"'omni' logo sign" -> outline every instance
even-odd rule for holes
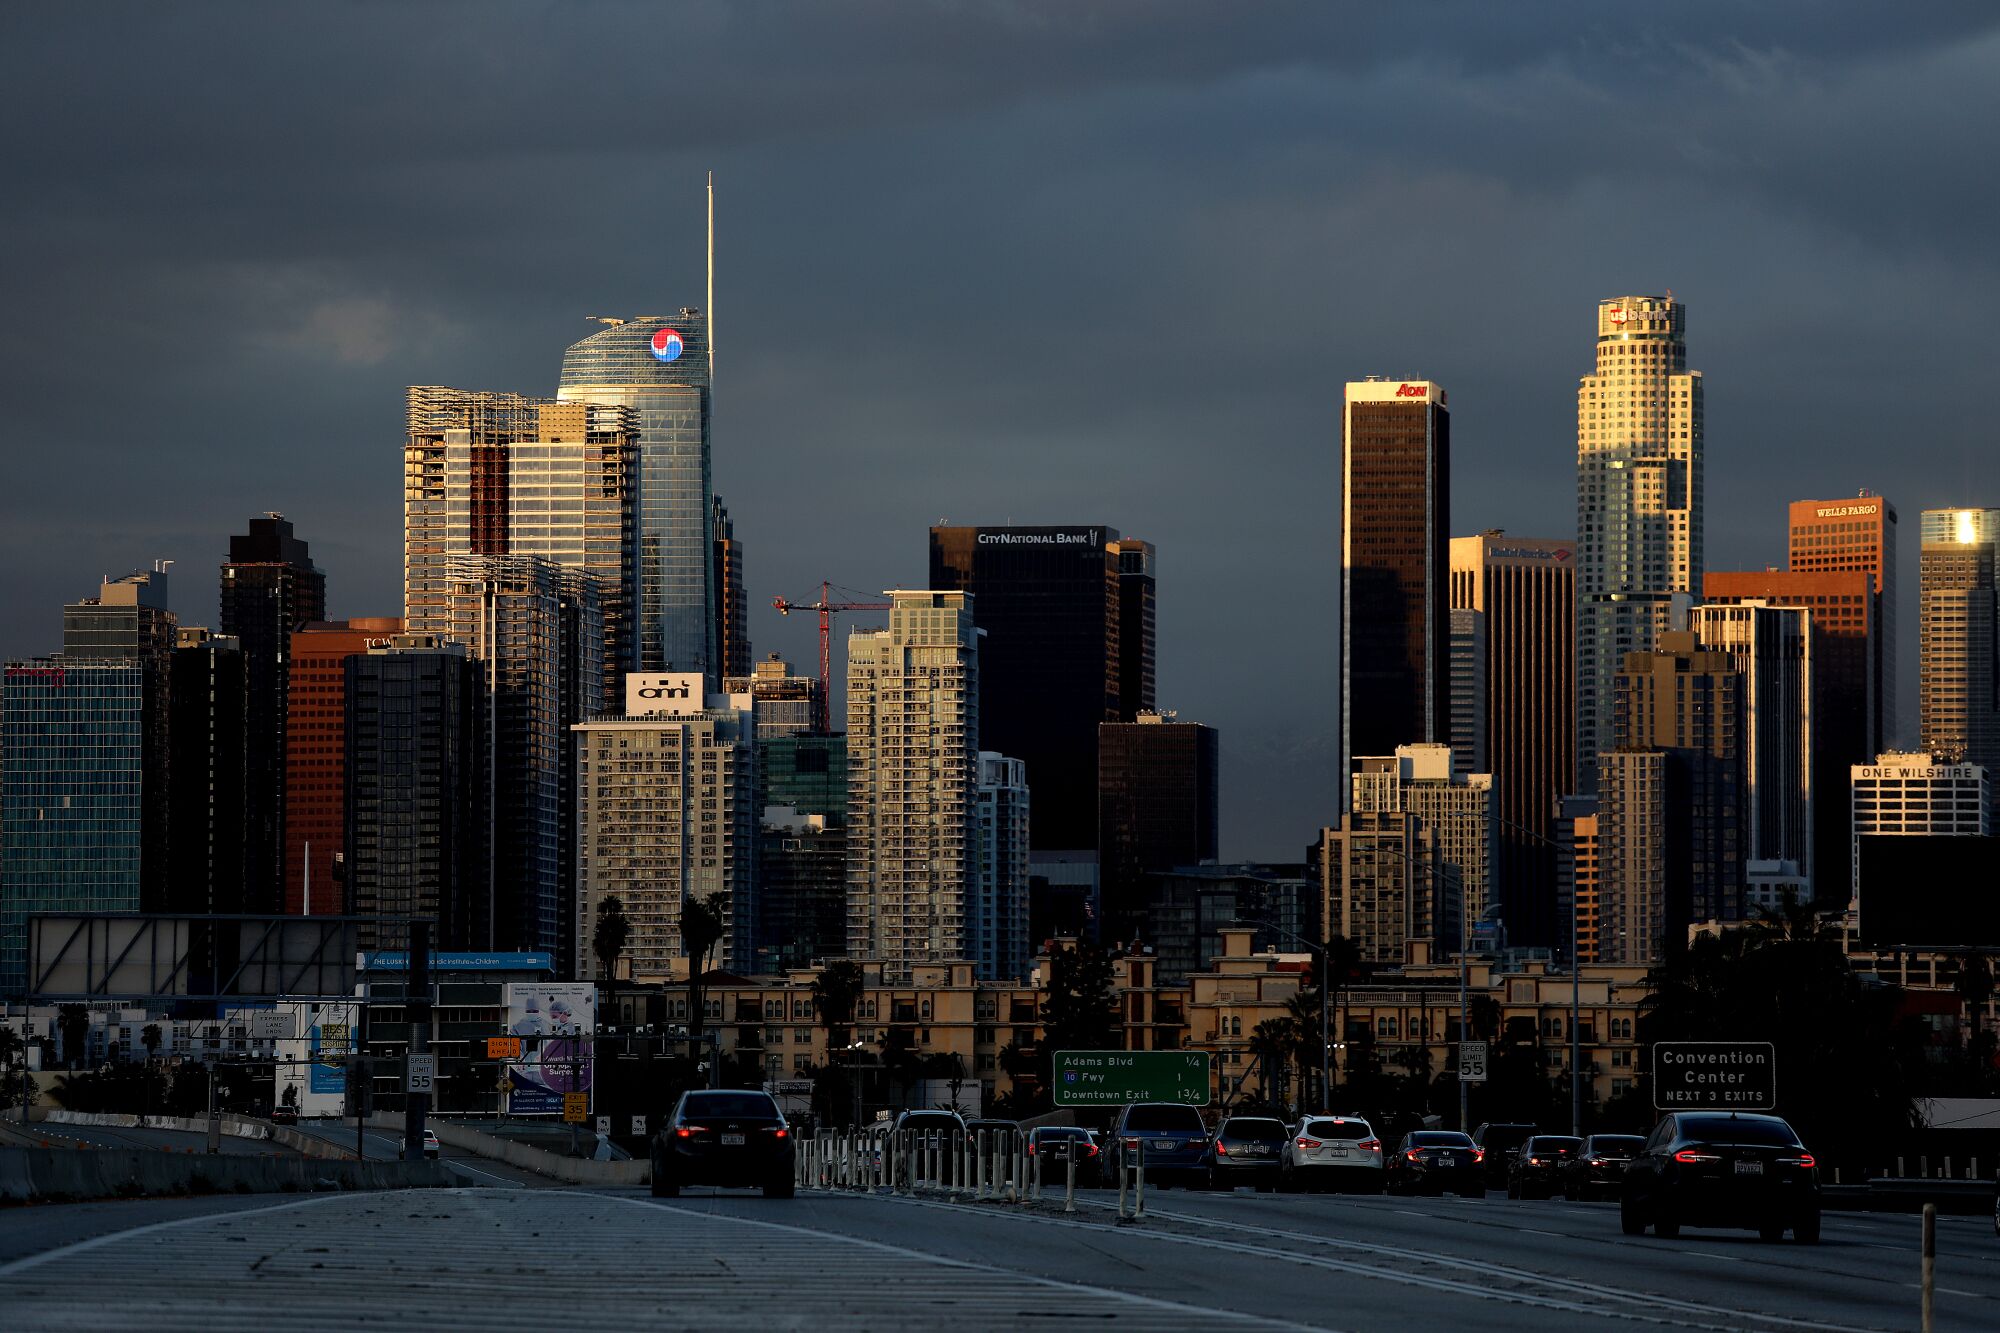
[[[626,713],[631,714],[699,712],[704,705],[704,680],[700,673],[669,673],[665,674],[631,674],[626,676]]]

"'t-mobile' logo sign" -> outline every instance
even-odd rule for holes
[[[673,362],[682,355],[684,344],[681,336],[675,329],[664,327],[654,333],[650,342],[650,349],[655,358],[663,362]]]

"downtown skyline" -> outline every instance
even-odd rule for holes
[[[719,225],[714,473],[744,546],[755,649],[812,662],[811,627],[768,609],[827,580],[861,589],[919,586],[930,524],[1108,522],[1159,547],[1159,702],[1221,732],[1222,857],[1293,859],[1336,801],[1335,495],[1342,383],[1378,372],[1430,378],[1451,387],[1454,437],[1450,535],[1573,536],[1575,396],[1599,299],[1669,289],[1690,308],[1691,359],[1707,376],[1707,568],[1756,569],[1785,563],[1785,504],[1875,490],[1902,512],[1995,502],[1991,428],[1953,404],[1989,354],[1949,313],[1989,304],[1995,266],[1958,223],[1964,145],[1995,96],[1974,79],[1996,38],[1955,32],[1948,10],[1865,55],[1858,20],[1813,33],[1732,29],[1704,9],[1714,28],[1681,50],[1603,31],[1552,54],[1425,33],[1418,45],[1459,69],[1457,82],[1365,42],[1366,57],[1279,50],[1255,28],[1201,57],[1089,45],[1030,87],[991,78],[926,111],[912,61],[872,102],[816,124],[792,101],[726,139],[679,126],[653,143],[620,126],[612,149],[644,167],[610,179],[608,209],[532,207],[505,223],[438,206],[406,168],[425,157],[482,203],[464,126],[419,118],[413,145],[384,144],[312,107],[281,106],[268,126],[222,127],[228,105],[153,88],[183,114],[137,130],[155,169],[206,162],[205,142],[269,142],[298,129],[329,150],[307,200],[343,192],[397,218],[306,212],[285,169],[251,180],[211,164],[210,187],[241,192],[231,206],[158,197],[140,215],[111,206],[148,168],[115,162],[87,188],[19,191],[3,216],[38,262],[11,261],[19,348],[9,360],[0,654],[23,658],[54,650],[62,607],[122,571],[173,558],[172,605],[184,623],[215,626],[214,573],[246,516],[282,510],[326,573],[332,617],[400,613],[402,391],[415,383],[552,396],[562,351],[606,316],[702,305],[702,171],[717,170]],[[1590,165],[1669,91],[1706,93],[1675,148],[1631,148],[1615,169]],[[594,150],[555,122],[556,91],[531,84],[493,133],[582,161]],[[1491,157],[1480,99],[1576,142],[1561,164]],[[1853,153],[1837,170],[1765,111],[1803,89]],[[143,85],[67,122],[68,152],[84,154],[145,117]],[[1896,145],[1887,89],[1956,106],[1942,144]],[[1656,83],[1594,125],[1612,55]],[[1898,740],[1915,744],[1915,617],[1904,617]],[[389,69],[385,107],[422,111],[415,71]],[[1374,121],[1345,122],[1339,76],[1367,83]],[[1008,31],[979,65],[1025,64],[1035,39]],[[41,50],[72,41],[49,19],[9,20]],[[24,183],[54,170],[45,148],[14,140]],[[1905,523],[1901,605],[1915,607],[1916,533]],[[941,19],[912,28],[926,56],[952,58]],[[1122,187],[1099,178],[1115,146],[1136,135]],[[71,415],[81,401],[118,427],[77,438]],[[145,47],[141,22],[107,47],[113,67]],[[1641,190],[1677,201],[1661,214],[1617,203]],[[332,79],[339,47],[302,63]],[[1186,60],[1201,63],[1186,88],[1163,81]],[[221,216],[218,238],[195,235],[194,216]],[[126,364],[100,383],[107,344]],[[533,61],[496,34],[501,61]],[[1225,128],[1182,133],[1218,110]],[[463,252],[438,244],[450,218]],[[1781,163],[1759,181],[1743,163]]]

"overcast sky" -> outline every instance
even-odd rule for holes
[[[2000,502],[1994,418],[2000,23],[1987,3],[1366,4],[1302,3],[682,3],[668,4],[5,5],[0,20],[0,656],[57,649],[62,604],[155,557],[175,558],[173,605],[186,622],[214,623],[216,566],[250,515],[284,510],[327,573],[334,616],[399,612],[401,389],[414,382],[552,394],[561,353],[595,314],[643,314],[703,303],[702,173],[716,171],[720,230],[715,478],[746,544],[755,647],[813,660],[810,618],[778,619],[772,596],[809,597],[820,578],[866,591],[921,582],[931,522],[1104,523],[1160,546],[1160,702],[1222,729],[1225,858],[1296,859],[1332,807],[1338,411],[1342,381],[1376,372],[1438,379],[1454,406],[1452,531],[1574,534],[1574,401],[1600,297],[1671,290],[1688,305],[1689,365],[1707,373],[1708,568],[1782,564],[1786,501],[1880,490],[1902,514],[1905,739],[1914,741],[1916,512],[1925,506]]]

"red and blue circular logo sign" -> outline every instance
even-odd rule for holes
[[[650,343],[651,353],[661,362],[671,362],[676,360],[682,355],[684,344],[681,336],[675,329],[664,327],[657,330],[652,336]]]

